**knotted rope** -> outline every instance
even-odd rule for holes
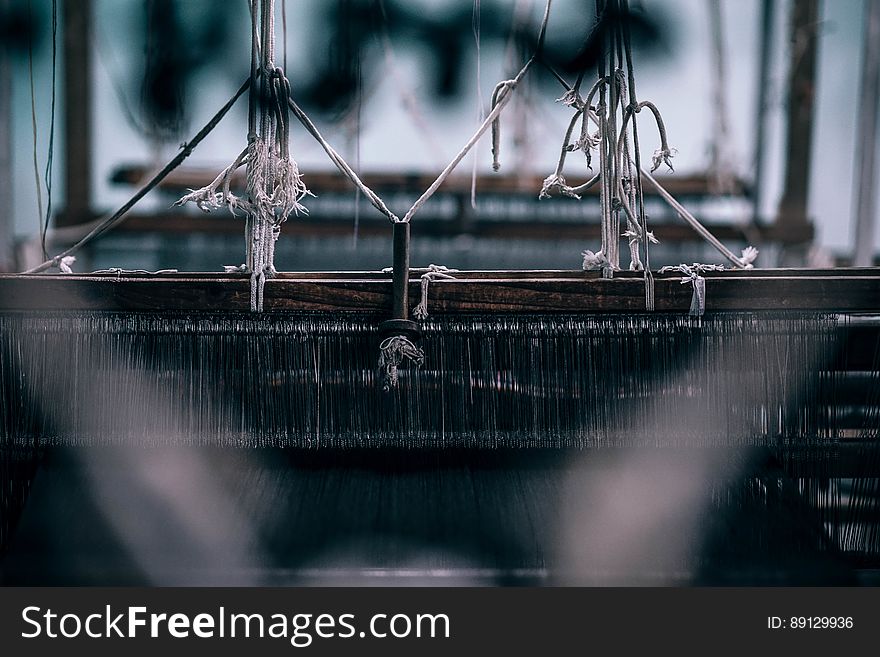
[[[248,147],[207,186],[190,192],[178,201],[178,206],[191,201],[206,212],[225,206],[235,215],[237,209],[245,213],[247,246],[246,267],[251,274],[251,310],[258,312],[263,310],[265,281],[275,275],[274,259],[275,243],[280,235],[281,225],[291,214],[308,213],[300,201],[310,193],[303,181],[296,162],[291,156],[289,146],[290,84],[282,68],[275,65],[275,39],[274,0],[250,0],[252,27],[252,65],[250,91]],[[243,165],[247,166],[246,199],[239,198],[229,190],[233,172]]]
[[[417,319],[422,320],[428,318],[428,293],[430,282],[437,280],[455,280],[454,276],[450,275],[451,272],[456,272],[459,270],[451,269],[441,265],[430,264],[425,272],[420,277],[420,288],[421,294],[420,301],[413,309],[413,316]]]
[[[60,273],[65,274],[73,274],[72,265],[76,260],[76,256],[69,255],[60,258],[57,265]]]
[[[382,389],[387,392],[397,387],[400,366],[406,359],[417,366],[421,366],[424,360],[424,352],[406,337],[401,335],[395,335],[387,338],[380,343],[379,354],[379,367],[382,378]]]
[[[739,257],[729,250],[660,185],[654,177],[642,167],[636,116],[646,107],[654,117],[661,144],[653,154],[651,173],[665,163],[672,170],[671,159],[676,151],[669,146],[665,125],[657,107],[649,101],[639,101],[636,95],[631,42],[627,17],[630,11],[628,0],[596,0],[600,22],[606,11],[623,18],[620,27],[611,34],[609,46],[599,59],[598,78],[584,99],[579,92],[583,74],[572,87],[555,71],[550,70],[567,91],[557,101],[573,108],[574,113],[566,131],[556,169],[543,181],[539,199],[560,195],[580,200],[580,193],[601,182],[600,201],[601,209],[602,245],[599,251],[586,250],[582,252],[584,270],[602,270],[604,276],[609,277],[619,268],[619,242],[621,237],[628,238],[631,260],[629,269],[644,272],[646,310],[654,309],[654,283],[650,265],[649,245],[658,241],[648,228],[644,202],[643,177],[656,187],[661,197],[708,242],[737,267],[749,269],[759,252],[749,245]],[[587,168],[591,170],[591,152],[594,148],[599,154],[599,172],[582,185],[572,186],[564,179],[563,170],[567,154],[580,149],[584,153]],[[578,122],[581,126],[580,136],[571,140]],[[620,230],[621,211],[626,222],[625,231]],[[591,134],[589,123],[596,125],[597,131]],[[644,262],[640,249],[644,245]]]
[[[689,312],[689,316],[702,317],[705,312],[705,307],[706,291],[705,293],[706,280],[701,274],[711,271],[724,271],[724,265],[692,263],[692,265],[682,264],[675,266],[668,266],[662,267],[659,271],[660,274],[676,271],[682,273],[681,284],[691,284],[693,288],[693,292]]]

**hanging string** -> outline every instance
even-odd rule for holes
[[[712,53],[712,60],[715,70],[711,78],[713,103],[710,111],[715,123],[710,144],[710,172],[709,181],[715,193],[723,194],[732,192],[735,186],[734,158],[731,145],[730,126],[727,97],[727,67],[725,46],[723,13],[720,0],[712,0],[709,4],[709,21],[713,44]]]
[[[654,281],[650,265],[649,244],[647,222],[647,217],[645,212],[641,172],[641,160],[638,130],[638,123],[634,115],[632,121],[633,151],[635,174],[631,182],[634,186],[634,195],[638,212],[638,221],[644,247],[644,272],[646,303],[646,308],[649,312],[654,310]],[[642,110],[638,102],[636,91],[629,20],[629,0],[623,0],[622,7],[624,19],[622,23],[623,40],[627,68],[631,113],[636,114]]]
[[[420,275],[420,302],[413,308],[412,313],[417,320],[423,320],[427,318],[429,314],[428,309],[428,296],[429,286],[432,281],[441,280],[453,280],[456,278],[451,273],[456,273],[460,270],[452,269],[442,265],[429,264],[425,272]]]
[[[359,172],[361,169],[361,140],[363,97],[363,86],[362,65],[359,51],[356,66],[356,77],[357,81],[356,94],[354,109],[354,138],[355,160],[355,170]],[[357,189],[354,193],[354,223],[352,241],[352,248],[356,250],[358,245],[361,195]]]
[[[287,19],[287,0],[281,0],[282,27],[283,43],[283,67],[286,72],[288,69],[288,42]]]
[[[474,0],[472,18],[472,29],[474,37],[476,53],[476,78],[478,113],[478,121],[482,122],[484,118],[484,101],[482,93],[481,58],[481,4],[480,0]],[[474,152],[471,176],[471,191],[470,200],[472,209],[476,209],[476,193],[477,179],[478,153]]]
[[[664,123],[657,107],[649,101],[639,101],[636,92],[629,21],[629,0],[596,0],[597,24],[606,23],[607,11],[624,19],[614,22],[607,49],[599,54],[598,79],[584,100],[579,93],[582,75],[572,87],[557,73],[548,67],[567,92],[558,100],[576,110],[566,132],[556,170],[545,179],[538,198],[546,198],[559,193],[579,200],[581,192],[601,181],[600,199],[602,248],[599,252],[583,251],[583,269],[601,269],[604,277],[611,277],[619,265],[620,215],[622,211],[628,227],[622,235],[630,240],[631,269],[644,271],[646,310],[654,307],[654,282],[650,264],[649,245],[658,241],[648,229],[644,202],[643,177],[656,187],[660,196],[708,242],[736,266],[742,268],[750,268],[758,253],[753,247],[744,248],[740,257],[730,251],[662,187],[642,165],[637,118],[642,109],[647,108],[654,117],[661,142],[653,157],[652,172],[664,163],[672,169],[671,160],[675,151],[669,147]],[[567,152],[582,150],[590,169],[590,150],[598,147],[600,164],[599,173],[582,185],[570,186],[562,174]],[[576,141],[572,141],[572,133],[579,120],[582,134]],[[589,121],[599,127],[595,136],[589,133]],[[598,104],[593,108],[592,99],[598,93]],[[641,244],[645,249],[643,263],[641,257]]]
[[[89,232],[68,249],[23,273],[38,273],[59,265],[63,258],[72,255],[117,224],[134,205],[182,163],[219,122],[241,95],[250,88],[248,120],[248,147],[208,186],[185,195],[177,203],[195,202],[200,209],[208,211],[225,205],[230,211],[245,210],[247,215],[248,257],[252,274],[252,308],[262,309],[262,289],[266,277],[274,274],[274,242],[280,232],[280,224],[291,212],[306,211],[299,201],[308,191],[302,183],[295,163],[290,159],[287,141],[289,134],[288,108],[318,142],[336,166],[376,208],[393,222],[409,221],[442,184],[503,111],[519,83],[539,57],[545,38],[552,0],[546,2],[535,52],[513,78],[502,83],[493,108],[467,143],[412,206],[402,220],[398,218],[373,191],[362,182],[348,164],[322,136],[314,124],[290,96],[290,86],[281,68],[272,68],[270,55],[274,50],[272,0],[250,0],[252,31],[252,62],[250,78],[178,154],[159,171],[113,214],[88,224]],[[251,196],[248,200],[237,198],[230,190],[231,174],[244,164],[254,173],[254,180],[249,176],[248,191]],[[279,169],[281,176],[271,188],[271,194],[254,195],[258,182],[266,184],[268,171],[266,164],[282,159]],[[257,227],[249,213],[269,199],[271,229]],[[273,149],[255,148],[258,137],[257,110],[265,112],[259,123],[259,132],[280,136]],[[253,261],[266,265],[254,274]],[[264,17],[262,33],[257,24],[257,16]],[[261,98],[271,99],[271,107],[260,103]]]
[[[49,132],[46,165],[44,172],[44,179],[47,198],[46,209],[41,236],[41,246],[43,255],[47,258],[46,238],[52,214],[52,179],[54,156],[55,121],[56,109],[56,99],[57,95],[56,88],[57,66],[57,38],[58,16],[57,0],[53,0],[51,9],[52,17],[51,72],[51,98]]]
[[[724,265],[694,263],[689,265],[683,263],[677,266],[668,266],[662,267],[659,271],[660,275],[671,272],[677,272],[682,273],[681,284],[691,284],[693,289],[689,315],[695,317],[701,317],[705,314],[706,292],[706,281],[702,274],[706,272],[719,271],[724,271]]]
[[[179,205],[192,202],[205,212],[225,206],[234,214],[240,209],[245,213],[246,267],[251,274],[251,310],[259,313],[263,308],[265,282],[276,275],[274,264],[275,244],[280,234],[282,224],[292,214],[307,213],[306,209],[300,202],[309,192],[302,179],[296,161],[290,156],[289,141],[290,84],[282,68],[275,66],[275,0],[251,0],[251,70],[248,121],[248,146],[210,185],[189,193],[177,201]],[[246,199],[238,197],[230,192],[230,180],[235,170],[244,164],[247,168]]]
[[[28,66],[30,90],[30,100],[32,135],[32,156],[38,212],[38,225],[41,238],[42,257],[47,258],[43,208],[42,187],[38,158],[38,132],[36,114],[36,104],[33,63],[33,33],[29,30],[28,43]],[[28,11],[30,24],[34,24],[32,1],[28,0]]]

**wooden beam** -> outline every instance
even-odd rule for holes
[[[536,217],[530,220],[506,220],[478,219],[471,217],[465,225],[453,220],[415,221],[412,229],[414,240],[423,237],[451,237],[466,235],[487,239],[550,240],[587,240],[600,238],[601,227],[598,222],[553,220]],[[131,214],[113,230],[117,233],[138,233],[149,232],[173,234],[186,234],[197,233],[240,236],[242,232],[242,221],[231,216],[226,212],[217,212],[210,214],[173,211],[150,214]],[[732,240],[751,241],[756,230],[764,241],[801,243],[812,239],[812,226],[805,226],[805,232],[781,232],[774,224],[751,227],[738,222],[710,223],[709,228],[715,236],[723,241]],[[302,216],[293,218],[284,224],[283,237],[288,238],[300,236],[339,237],[352,235],[352,220],[349,216],[329,217]],[[651,229],[663,243],[684,242],[700,242],[703,238],[682,221],[651,222]],[[377,214],[360,217],[358,234],[362,237],[387,237],[390,241],[391,227],[387,219]]]
[[[419,194],[433,182],[433,176],[425,173],[385,172],[366,172],[360,177],[365,184],[379,193],[406,193]],[[493,174],[478,175],[477,184],[478,194],[520,194],[536,198],[544,179],[538,175],[516,176]],[[217,171],[203,168],[179,167],[162,181],[159,187],[171,193],[182,193],[189,189],[206,186],[216,177]],[[660,176],[657,180],[673,195],[682,197],[705,196],[712,193],[711,181],[704,174]],[[310,190],[317,194],[351,193],[353,189],[350,182],[338,172],[312,171],[304,173],[304,179]],[[125,165],[116,169],[110,180],[116,184],[135,185],[143,183],[151,172],[147,167],[139,165]],[[470,196],[471,176],[452,175],[440,188],[441,192]],[[732,194],[744,196],[749,194],[749,187],[744,181],[736,180]],[[236,189],[243,189],[245,182],[244,173],[240,171],[233,176],[232,186]],[[586,192],[585,196],[598,196],[599,190],[597,186]],[[645,187],[645,195],[657,195],[653,188]],[[584,181],[571,181],[572,185]]]
[[[808,207],[812,152],[812,140],[816,86],[816,66],[819,24],[818,0],[794,0],[791,27],[790,64],[788,95],[787,131],[784,189],[776,221],[779,232],[793,231],[802,234],[809,225]]]
[[[191,274],[143,275],[121,273],[104,275],[0,276],[0,311],[29,310],[192,311],[249,311],[250,278],[243,274]],[[435,281],[430,287],[430,309],[432,313],[523,313],[644,312],[644,284],[638,272],[609,279],[600,278],[593,272],[565,272],[542,276],[532,272],[482,272],[478,275],[461,271],[455,280]],[[706,311],[779,311],[880,312],[880,271],[869,269],[842,276],[827,272],[791,275],[787,272],[724,272],[706,275]],[[266,282],[265,305],[266,311],[348,311],[389,315],[392,307],[391,281],[388,274],[339,274],[286,274]],[[656,311],[688,313],[693,289],[675,273],[655,276]],[[409,305],[416,305],[419,292],[418,278],[410,278]]]

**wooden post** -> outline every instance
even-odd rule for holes
[[[14,267],[14,220],[12,150],[12,109],[11,105],[12,85],[9,46],[0,45],[0,272],[11,272]],[[10,0],[0,0],[0,16],[5,16],[10,7]]]
[[[814,113],[818,18],[818,0],[794,0],[791,27],[790,68],[788,94],[787,139],[784,189],[778,212],[776,223],[777,233],[784,243],[804,245],[812,240],[813,229],[808,216],[808,204],[812,146],[812,133]]]
[[[753,222],[756,226],[760,222],[761,206],[765,190],[764,180],[766,165],[765,149],[768,101],[767,101],[770,79],[771,60],[773,51],[773,28],[776,0],[762,0],[762,7],[760,23],[760,52],[758,68],[758,83],[755,113],[755,120],[757,128],[755,138],[755,176],[753,188]]]
[[[866,0],[863,59],[857,122],[855,175],[856,185],[855,212],[856,216],[854,266],[869,266],[873,264],[875,237],[874,227],[876,210],[875,197],[875,163],[876,159],[878,96],[880,92],[880,0]]]
[[[92,166],[92,94],[91,39],[93,0],[64,0],[62,4],[64,33],[63,44],[65,118],[65,161],[66,207],[56,218],[56,225],[61,226],[81,223],[92,218],[91,188]]]

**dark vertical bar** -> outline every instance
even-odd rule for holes
[[[409,222],[399,222],[393,224],[393,272],[392,279],[393,301],[393,319],[408,320],[408,284],[410,264],[409,253],[410,227]]]
[[[786,163],[783,194],[777,217],[777,234],[783,242],[800,243],[811,241],[812,229],[808,216],[808,200],[811,163],[815,92],[815,75],[818,38],[818,0],[794,0],[791,27],[791,43],[788,97],[788,113]]]
[[[66,146],[65,159],[66,209],[56,217],[56,225],[73,225],[89,220],[92,214],[91,193],[92,160],[91,156],[92,142],[92,110],[91,35],[93,0],[63,0],[63,42],[65,121],[64,125]]]
[[[0,272],[12,272],[14,265],[14,255],[13,248],[15,207],[13,203],[12,135],[12,116],[11,99],[12,85],[10,57],[6,44],[0,44]],[[10,8],[10,0],[0,0],[0,16],[5,16]]]
[[[765,150],[769,80],[773,48],[773,29],[776,0],[762,0],[760,23],[760,50],[758,68],[758,81],[755,122],[757,127],[755,138],[755,173],[753,189],[753,221],[756,225],[760,219],[761,208],[764,192],[764,180],[766,164]]]
[[[866,0],[863,59],[858,112],[856,142],[856,185],[855,212],[856,216],[854,266],[869,266],[873,264],[875,237],[875,193],[878,104],[880,97],[880,0]]]

